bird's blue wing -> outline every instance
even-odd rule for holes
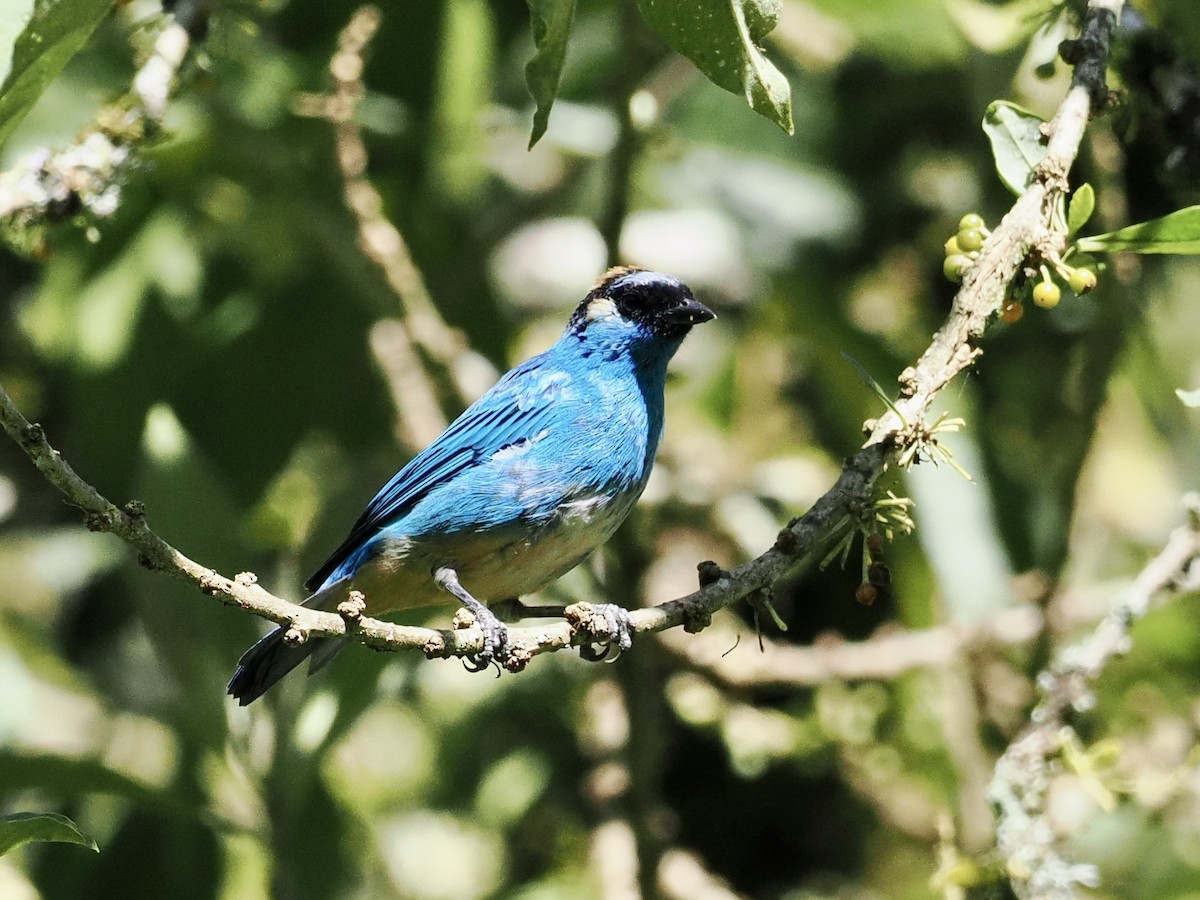
[[[548,370],[545,353],[527,361],[511,371],[453,422],[437,439],[402,468],[372,499],[342,544],[305,584],[309,590],[317,590],[336,568],[376,533],[402,516],[431,491],[477,463],[508,446],[533,437],[549,425],[553,409],[570,379],[564,372]]]

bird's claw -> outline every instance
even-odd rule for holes
[[[494,663],[502,665],[507,662],[510,652],[507,626],[486,607],[473,611],[475,622],[483,634],[483,648],[479,653],[463,656],[464,667],[470,672],[480,672],[486,670]]]
[[[628,610],[616,604],[592,604],[591,628],[596,634],[603,631],[607,634],[596,642],[580,645],[580,658],[591,662],[613,662],[623,653],[631,648],[635,630]]]

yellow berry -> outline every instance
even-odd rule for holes
[[[952,236],[947,239],[944,245],[944,255],[948,257],[954,255],[962,253],[962,249],[958,244],[956,236]]]
[[[1034,286],[1032,294],[1034,303],[1039,307],[1048,309],[1057,306],[1061,298],[1061,290],[1057,285],[1049,281],[1042,281]]]
[[[1086,293],[1095,288],[1097,283],[1097,278],[1095,274],[1092,270],[1085,268],[1072,269],[1069,279],[1069,284],[1071,288],[1076,294],[1081,295]]]

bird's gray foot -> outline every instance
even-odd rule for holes
[[[471,612],[483,635],[483,649],[478,653],[463,657],[464,665],[469,671],[476,672],[487,670],[493,662],[502,664],[508,659],[509,652],[507,626],[484,604],[475,598],[462,586],[454,569],[447,567],[439,567],[433,574],[436,583],[462,603],[465,608]]]
[[[607,637],[593,644],[580,644],[580,657],[587,661],[597,662],[601,661],[610,662],[616,660],[621,653],[631,648],[635,632],[629,611],[617,604],[592,604],[592,627],[598,633],[603,630],[607,630]]]

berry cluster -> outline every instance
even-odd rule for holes
[[[952,282],[961,282],[965,272],[979,256],[979,252],[990,233],[982,217],[976,213],[968,213],[960,220],[958,232],[947,240],[944,246],[945,256],[942,273]]]
[[[1000,313],[1001,321],[1011,324],[1019,320],[1024,312],[1022,297],[1027,294],[1038,307],[1048,309],[1057,306],[1062,296],[1062,290],[1052,275],[1050,270],[1077,295],[1083,295],[1096,287],[1097,277],[1093,269],[1085,266],[1073,267],[1058,259],[1051,259],[1037,268],[1041,275],[1040,280],[1033,277],[1017,283],[1013,295],[1006,299]],[[978,257],[980,249],[991,234],[981,216],[976,213],[968,213],[960,220],[958,233],[946,240],[943,273],[952,282],[961,282],[965,273]]]
[[[1062,262],[1054,261],[1052,264],[1056,274],[1064,281],[1076,295],[1082,295],[1092,290],[1097,285],[1097,277],[1092,269],[1084,267],[1077,268],[1069,266]],[[1061,289],[1053,279],[1047,265],[1043,264],[1039,268],[1042,278],[1033,285],[1032,292],[1033,303],[1043,308],[1052,308],[1057,305],[1061,298]]]

